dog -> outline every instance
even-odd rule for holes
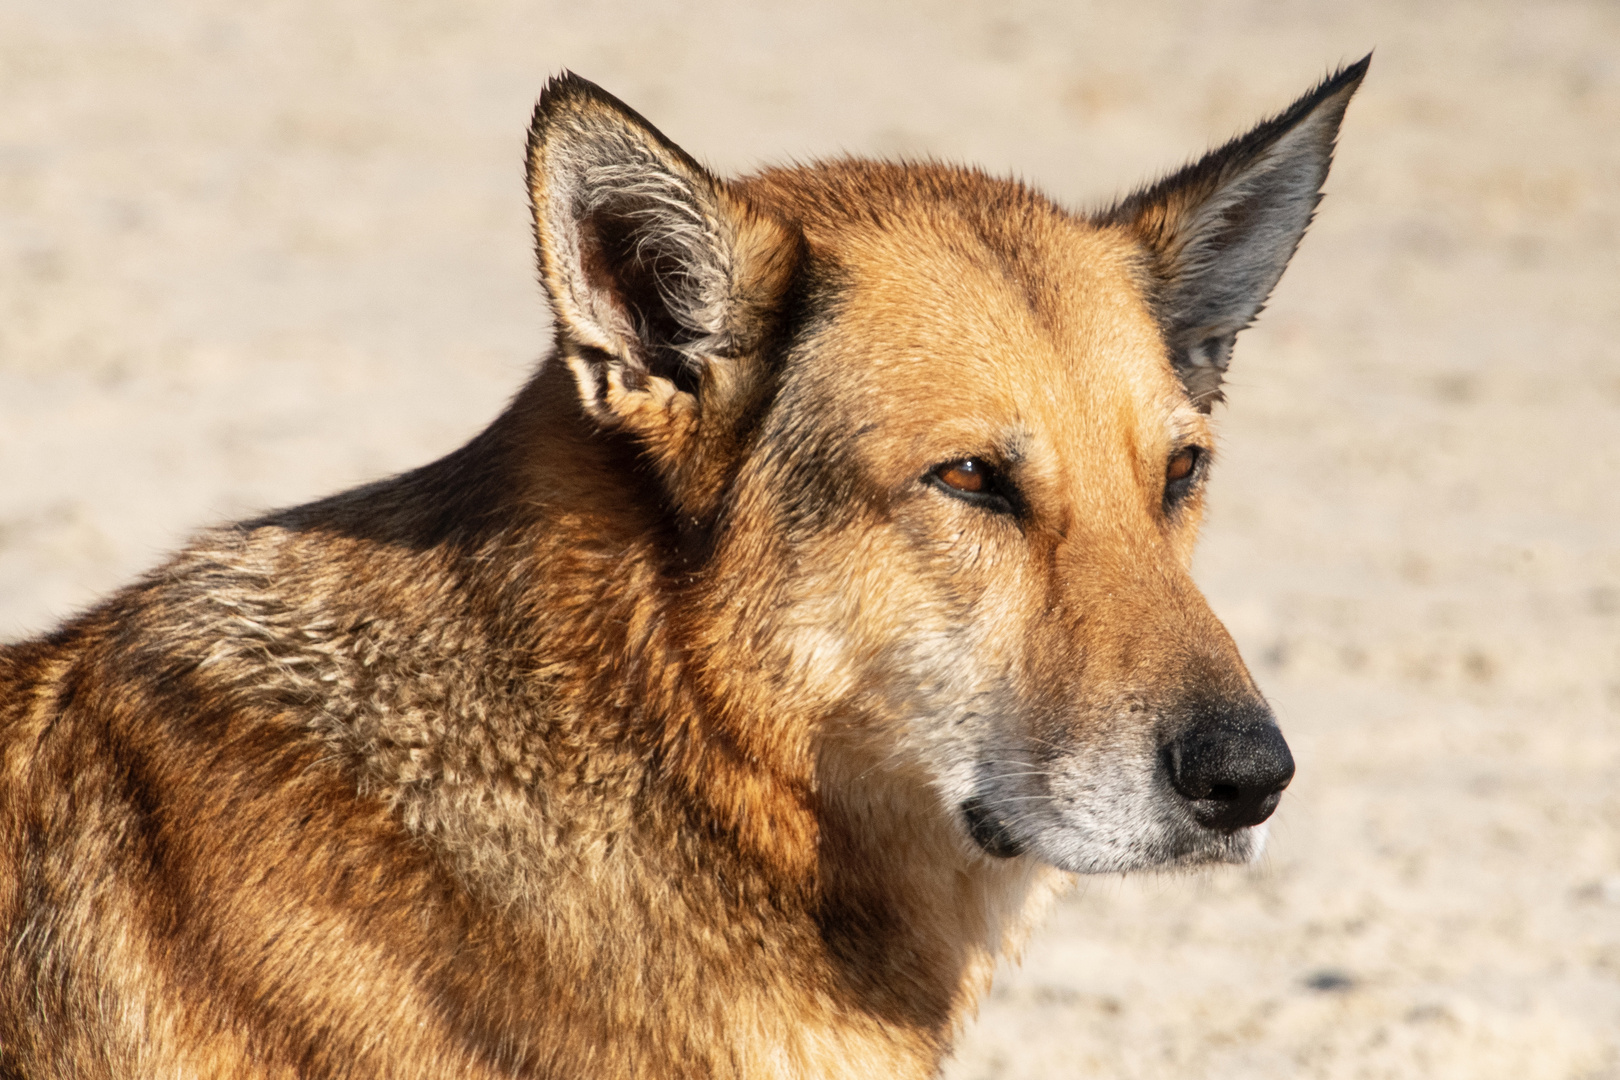
[[[555,349],[506,411],[463,449],[406,475],[207,532],[152,574],[44,637],[0,648],[0,1071],[3,1078],[920,1077],[935,1075],[1001,956],[1015,953],[1055,889],[1074,874],[1250,861],[1295,766],[1264,698],[1187,572],[1213,454],[1210,420],[1236,336],[1259,312],[1315,213],[1345,107],[1367,71],[1364,58],[1231,143],[1095,214],[1069,213],[1022,184],[943,164],[842,159],[722,181],[603,89],[568,73],[544,89],[528,140],[528,175],[541,275],[555,318]]]

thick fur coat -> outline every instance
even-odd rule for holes
[[[978,996],[1066,873],[1248,860],[1294,766],[1262,697],[1187,573],[1213,448],[1208,416],[1237,333],[1256,315],[1306,228],[1364,60],[1198,163],[1094,216],[1069,213],[1022,185],[957,167],[844,160],[720,181],[618,101],[573,75],[552,82],[536,109],[529,168],[542,276],[557,319],[557,349],[501,418],[464,448],[413,473],[206,533],[151,575],[48,635],[0,651],[0,1078],[291,1077],[922,1077],[933,1075]]]

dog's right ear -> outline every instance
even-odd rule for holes
[[[1122,200],[1095,219],[1099,224],[1123,227],[1136,237],[1149,257],[1154,307],[1164,328],[1173,365],[1193,402],[1205,411],[1218,399],[1235,337],[1258,314],[1294,252],[1318,204],[1342,117],[1370,63],[1370,56],[1333,74],[1279,115],[1169,177]]]
[[[688,474],[707,460],[757,395],[763,376],[758,354],[797,259],[798,233],[755,211],[631,109],[595,85],[570,73],[550,81],[537,104],[529,138],[528,176],[541,272],[555,314],[560,353],[575,374],[585,409],[600,421],[638,434],[655,459]]]

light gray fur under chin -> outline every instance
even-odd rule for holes
[[[1263,829],[1263,825],[1227,834],[1213,834],[1209,840],[1166,855],[1156,851],[1144,851],[1131,858],[1129,853],[1118,853],[1105,860],[1083,857],[1078,860],[1052,860],[1060,869],[1087,874],[1117,873],[1172,869],[1187,869],[1217,865],[1248,865],[1258,859],[1265,845],[1264,833],[1257,837],[1249,835]]]
[[[1255,862],[1263,853],[1269,833],[1268,822],[1226,833],[1165,816],[1123,836],[1100,837],[1058,824],[1037,830],[1027,839],[1026,854],[1071,873],[1096,874],[1195,868],[1214,865],[1246,865]]]

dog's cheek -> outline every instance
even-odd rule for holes
[[[914,708],[913,676],[921,669],[929,672],[929,681],[939,682],[937,671],[959,666],[955,644],[960,626],[955,604],[939,597],[903,535],[867,527],[836,530],[800,543],[785,561],[793,570],[780,582],[762,635],[774,639],[779,688],[801,706],[821,714],[851,708],[872,716]]]
[[[817,624],[802,611],[798,611],[784,631],[782,644],[786,655],[784,670],[790,673],[788,689],[810,706],[809,711],[826,711],[848,696],[857,684],[859,674],[851,662],[852,647],[847,634],[836,628],[836,623]]]
[[[1174,557],[1184,569],[1190,570],[1200,534],[1205,512],[1205,499],[1203,491],[1199,490],[1177,508],[1171,524],[1170,541]]]

